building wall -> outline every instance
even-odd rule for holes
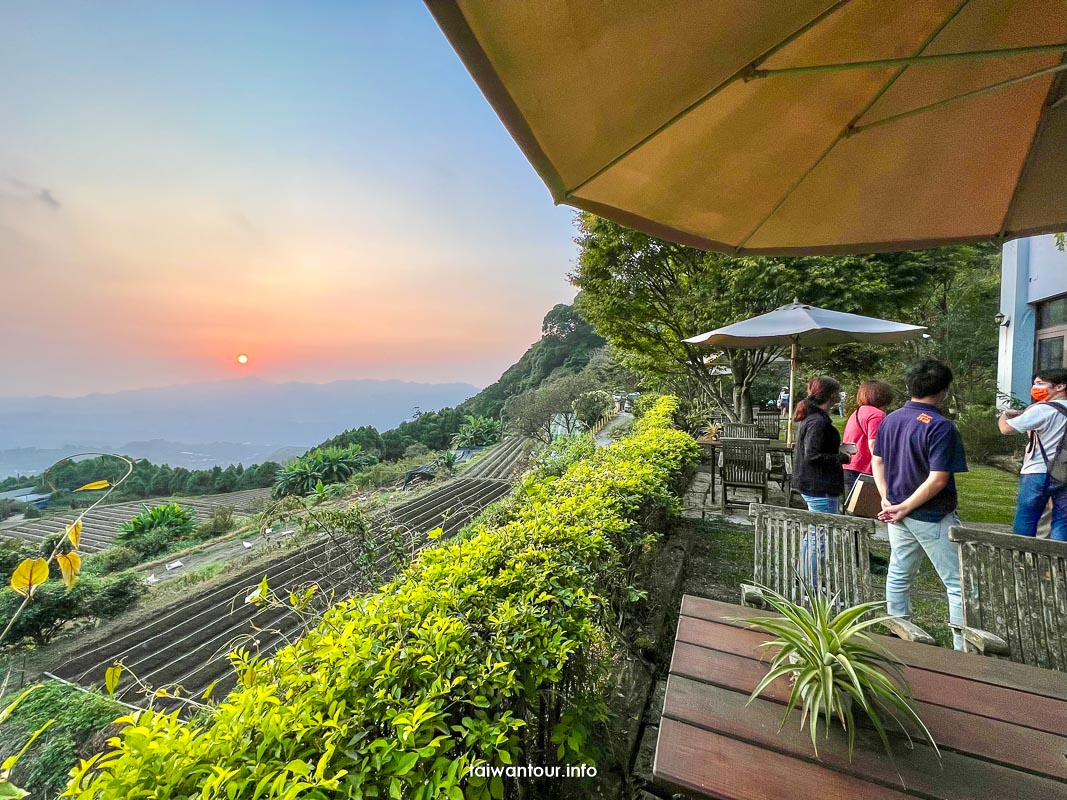
[[[1067,293],[1067,254],[1057,249],[1054,235],[1020,239],[1006,243],[1002,249],[1001,313],[1006,317],[1000,329],[1000,345],[998,363],[998,392],[1004,396],[1010,395],[1022,401],[1028,398],[1034,364],[1036,321],[1036,304]]]

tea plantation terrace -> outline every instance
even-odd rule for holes
[[[229,507],[237,513],[246,513],[270,498],[270,488],[260,488],[228,493],[188,498],[176,498],[129,501],[112,505],[102,505],[84,516],[81,540],[81,549],[88,554],[99,552],[112,545],[120,525],[128,521],[149,505],[179,502],[183,508],[193,511],[202,519],[209,517],[214,510]],[[0,530],[0,538],[22,540],[37,544],[62,534],[66,526],[74,521],[77,515],[73,513],[65,515],[45,517]]]
[[[216,681],[216,696],[223,696],[235,684],[236,677],[226,655],[241,636],[249,649],[267,656],[300,636],[303,622],[292,610],[263,609],[244,600],[253,587],[265,576],[269,585],[283,597],[292,589],[317,582],[321,594],[333,593],[337,602],[360,588],[361,578],[346,551],[324,536],[269,563],[235,573],[224,585],[163,610],[132,628],[120,628],[53,671],[58,677],[102,688],[106,669],[120,659],[126,669],[116,695],[128,703],[146,703],[131,675],[154,688],[178,685],[184,689],[183,696],[197,697]],[[431,541],[425,534],[440,526],[443,539],[454,535],[482,510],[511,491],[511,483],[497,476],[510,474],[522,453],[521,442],[508,442],[475,466],[483,477],[459,479],[390,510],[388,520],[413,532],[419,550]],[[389,577],[387,555],[378,557],[377,569],[383,580]],[[384,537],[383,514],[372,520],[379,541]]]

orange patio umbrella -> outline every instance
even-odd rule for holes
[[[493,107],[550,190],[554,199],[659,237],[698,247],[737,253],[793,254],[889,251],[1067,230],[1067,4],[1062,0],[654,0],[426,0],[428,7]]]

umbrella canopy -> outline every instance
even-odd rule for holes
[[[686,339],[686,343],[738,348],[756,348],[774,346],[788,346],[792,344],[815,346],[849,343],[865,343],[888,344],[918,337],[927,329],[923,327],[820,308],[794,301],[771,312]]]
[[[779,346],[790,346],[789,408],[787,428],[787,442],[792,443],[792,423],[795,400],[794,384],[799,344],[818,346],[848,343],[864,343],[889,344],[919,337],[926,331],[925,327],[819,308],[795,301],[774,311],[683,340],[687,343],[701,345],[740,348],[757,348]]]
[[[638,0],[616,3],[594,0],[426,0],[427,5],[484,93],[556,199],[676,243],[737,253],[795,254],[888,251],[1067,230],[1067,7],[1062,0],[794,0],[778,3],[743,0]]]

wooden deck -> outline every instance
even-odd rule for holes
[[[909,751],[902,740],[895,748],[896,769],[873,731],[858,730],[854,758],[849,762],[845,735],[835,726],[815,757],[807,731],[799,728],[799,713],[779,732],[789,688],[782,680],[746,707],[749,695],[767,670],[755,647],[769,637],[731,619],[759,614],[751,609],[690,596],[684,596],[658,738],[653,773],[656,779],[696,794],[723,799],[824,798],[1012,798],[1067,798],[1067,674],[883,637],[874,637],[904,662],[919,713],[942,750],[942,765],[928,745],[920,744]]]

